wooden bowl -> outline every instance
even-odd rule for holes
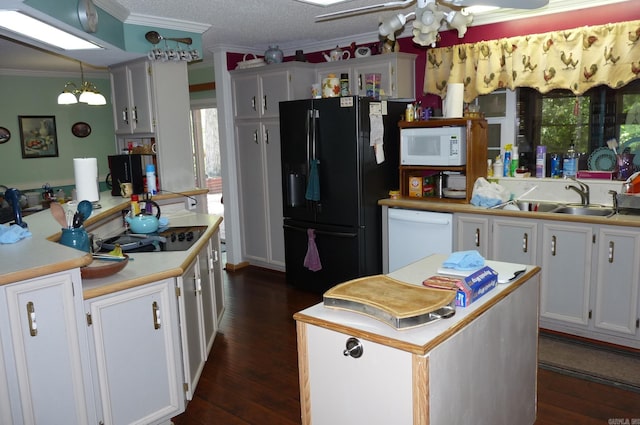
[[[101,278],[113,275],[125,268],[130,258],[125,253],[124,255],[125,259],[121,261],[104,260],[96,259],[90,264],[81,268],[81,278],[86,279]]]

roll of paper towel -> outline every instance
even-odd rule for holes
[[[87,200],[93,202],[99,201],[98,180],[98,173],[97,158],[74,158],[74,167],[75,185],[78,201]]]
[[[447,86],[447,93],[443,103],[444,117],[451,118],[458,118],[463,116],[464,87],[463,83],[449,83]]]

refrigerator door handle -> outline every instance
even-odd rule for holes
[[[350,238],[354,238],[358,236],[357,233],[345,232],[337,232],[325,231],[314,229],[317,235],[326,235],[338,237]],[[283,228],[302,232],[306,232],[308,228],[306,228],[284,224]]]

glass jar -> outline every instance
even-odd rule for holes
[[[265,52],[264,59],[267,64],[271,64],[284,62],[283,61],[283,52],[279,48],[277,45],[270,45],[268,49]]]

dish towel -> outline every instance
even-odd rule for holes
[[[485,260],[477,250],[471,250],[467,251],[462,251],[454,252],[443,262],[442,266],[445,268],[449,268],[457,270],[474,270],[484,266]]]
[[[16,224],[11,225],[4,225],[0,226],[0,244],[12,244],[17,242],[27,237],[31,237],[32,235],[30,231]]]
[[[374,149],[377,164],[380,164],[385,161],[385,158],[383,146],[384,138],[384,125],[381,113],[375,112],[370,112],[369,116],[370,120],[370,144]]]
[[[310,161],[309,181],[308,182],[305,195],[305,199],[312,201],[320,201],[320,192],[319,173],[318,168],[319,160],[315,159]]]
[[[307,252],[304,259],[303,265],[311,271],[315,272],[321,270],[322,267],[319,255],[315,241],[315,229],[307,229],[308,241],[308,247]]]

